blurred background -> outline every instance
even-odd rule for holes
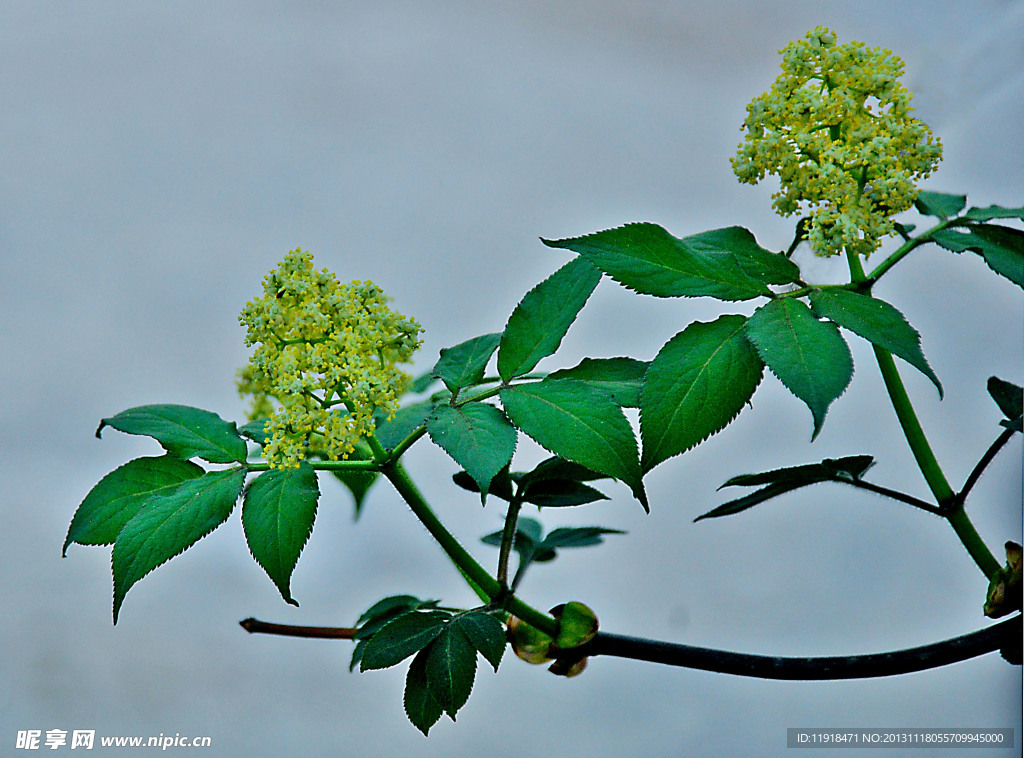
[[[813,683],[756,681],[615,659],[594,659],[583,676],[567,681],[507,656],[497,676],[481,667],[469,705],[423,738],[401,710],[404,668],[349,675],[350,643],[247,636],[236,623],[247,616],[288,623],[347,625],[381,596],[405,592],[471,606],[461,578],[393,492],[379,484],[356,524],[349,494],[326,478],[315,530],[291,581],[301,608],[288,607],[246,550],[238,517],[131,589],[116,628],[111,625],[109,548],[60,547],[76,505],[103,475],[131,458],[160,452],[153,440],[94,431],[100,418],[146,403],[183,403],[242,419],[233,374],[248,359],[237,314],[285,252],[301,245],[344,280],[373,279],[427,329],[414,372],[429,370],[441,348],[501,327],[522,295],[570,257],[539,242],[638,221],[655,221],[677,236],[740,223],[772,250],[788,245],[793,225],[770,212],[771,179],[754,188],[737,184],[730,169],[747,103],[776,78],[781,47],[817,24],[902,56],[917,112],[944,142],[945,159],[926,189],[967,193],[972,206],[1024,204],[1020,127],[1024,114],[1024,3],[1001,0],[631,2],[194,2],[134,4],[6,0],[0,13],[0,328],[3,440],[0,444],[0,752],[12,751],[18,729],[95,729],[98,735],[209,735],[216,755],[783,755],[788,727],[1014,727],[1021,745],[1021,670],[992,655],[936,670],[883,680]],[[618,485],[607,503],[540,514],[545,526],[600,525],[630,532],[532,569],[521,592],[537,608],[575,599],[593,606],[606,630],[766,655],[847,655],[921,645],[981,628],[986,582],[944,522],[921,511],[838,485],[820,485],[730,518],[691,523],[733,493],[714,490],[735,474],[866,452],[878,458],[870,480],[927,498],[865,344],[850,336],[858,371],[812,446],[810,412],[769,375],[732,428],[649,474],[650,516]],[[998,433],[999,413],[984,389],[991,374],[1022,383],[1024,297],[971,253],[958,256],[928,246],[901,263],[875,292],[905,312],[947,392],[942,403],[928,380],[904,364],[900,368],[940,461],[956,488]],[[574,365],[584,355],[648,359],[685,324],[754,306],[637,297],[605,279],[545,370]],[[450,486],[455,463],[423,442],[408,455],[408,467],[450,527],[487,566],[497,555],[477,538],[501,525],[502,509]],[[993,552],[1021,534],[1021,441],[1015,438],[973,491],[969,511]],[[842,262],[799,257],[816,282],[842,277]],[[523,441],[516,461],[523,468],[542,455]]]

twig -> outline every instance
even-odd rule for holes
[[[240,626],[251,634],[258,633],[309,638],[332,639],[354,639],[357,628],[349,628],[308,626],[299,626],[266,622],[250,617],[239,622]]]
[[[999,436],[982,457],[967,478],[963,487],[957,496],[957,501],[961,506],[965,502],[967,495],[980,478],[984,470],[1004,445],[1008,442],[1015,432],[1010,429],[1006,429]]]

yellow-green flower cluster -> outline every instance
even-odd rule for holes
[[[356,281],[343,286],[329,270],[314,270],[311,253],[295,249],[263,281],[264,294],[246,304],[239,319],[247,329],[246,345],[259,345],[238,380],[241,393],[254,395],[253,413],[261,415],[271,410],[266,428],[269,439],[263,453],[270,464],[279,467],[295,466],[312,452],[334,460],[348,458],[361,438],[373,432],[375,411],[392,417],[409,377],[395,365],[409,360],[420,344],[420,324],[390,310],[384,293],[373,283]]]
[[[899,82],[905,64],[890,51],[856,42],[838,45],[834,32],[820,26],[783,48],[782,71],[769,91],[754,99],[747,107],[746,136],[731,164],[741,182],[756,184],[766,173],[779,175],[781,186],[772,203],[779,215],[790,216],[806,202],[812,215],[807,240],[818,255],[832,255],[845,249],[866,256],[879,246],[881,238],[894,232],[891,216],[910,208],[918,194],[915,182],[931,174],[941,157],[941,145],[926,125],[910,116],[912,95]]]

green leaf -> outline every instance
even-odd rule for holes
[[[430,694],[453,721],[457,712],[467,701],[474,682],[476,667],[476,651],[461,625],[453,623],[446,626],[430,646],[426,660],[427,683]]]
[[[807,305],[791,298],[773,300],[756,310],[747,322],[746,336],[755,346],[763,361],[792,393],[807,404],[812,413],[814,424],[813,440],[819,433],[830,404],[844,392],[852,377],[853,365],[849,348],[834,324],[817,320]]]
[[[388,450],[392,450],[408,437],[417,428],[424,424],[434,405],[430,400],[410,405],[401,407],[391,420],[378,419],[375,434],[381,445]]]
[[[891,305],[874,297],[845,290],[832,289],[814,291],[809,295],[814,314],[830,320],[904,360],[919,370],[936,385],[940,398],[944,395],[941,384],[927,362],[921,350],[919,333],[908,323],[901,312]]]
[[[495,496],[506,501],[510,501],[513,495],[512,488],[512,481],[507,470],[502,470],[492,478],[486,494]],[[481,493],[480,488],[476,481],[466,471],[460,471],[452,476],[453,482],[461,488],[474,493]]]
[[[470,474],[482,493],[486,493],[491,481],[498,472],[508,465],[514,453],[517,439],[517,432],[500,410],[486,403],[470,403],[457,407],[445,404],[437,405],[425,423],[431,440],[446,452]]]
[[[778,496],[802,487],[826,481],[848,482],[860,479],[874,463],[872,456],[860,455],[836,459],[825,459],[819,463],[802,465],[753,474],[738,475],[725,482],[722,486],[749,486],[768,485],[761,489],[740,498],[728,502],[697,517],[695,521],[735,514]]]
[[[554,529],[542,540],[537,545],[538,550],[546,549],[551,550],[566,548],[577,548],[595,546],[603,543],[603,536],[611,534],[627,534],[621,530],[604,528],[596,527],[566,527]]]
[[[238,433],[242,436],[264,447],[270,436],[266,432],[266,424],[269,418],[261,418],[250,422],[238,428]]]
[[[451,392],[455,393],[460,389],[480,383],[483,378],[486,366],[491,356],[497,348],[502,335],[497,333],[477,337],[440,351],[440,357],[433,369],[433,374],[439,377]]]
[[[124,525],[136,515],[151,495],[167,493],[184,481],[201,476],[204,470],[196,464],[166,455],[158,457],[145,457],[132,460],[103,477],[89,492],[74,514],[62,550],[62,557],[70,544],[95,545],[113,544]]]
[[[574,259],[529,291],[513,311],[501,336],[498,354],[498,373],[504,381],[526,374],[534,369],[540,360],[556,351],[568,329],[600,281],[601,273],[585,260]]]
[[[224,420],[212,412],[181,405],[147,405],[126,410],[110,418],[103,418],[95,433],[99,438],[103,428],[109,426],[125,433],[153,437],[173,456],[184,459],[197,456],[214,463],[245,462],[247,451],[245,442],[239,435],[235,423]]]
[[[114,584],[113,619],[116,624],[121,605],[128,590],[149,572],[183,551],[211,532],[228,518],[241,491],[247,471],[243,468],[233,468],[228,470],[208,472],[197,478],[184,481],[169,493],[152,495],[136,515],[128,521],[117,536],[112,553],[112,569]]]
[[[701,233],[680,239],[674,237],[661,227],[651,223],[635,223],[581,237],[558,240],[543,240],[548,246],[569,249],[581,255],[621,284],[637,292],[662,297],[709,296],[724,300],[744,300],[770,294],[767,283],[783,284],[795,281],[799,276],[799,269],[784,256],[774,254],[758,246],[752,234],[739,226]]]
[[[585,358],[574,367],[553,372],[547,377],[550,379],[569,378],[584,382],[611,395],[615,402],[622,407],[639,407],[640,396],[645,374],[651,364],[636,359],[620,357],[616,358],[599,359]]]
[[[414,378],[410,386],[408,391],[413,394],[420,394],[424,392],[432,386],[436,380],[433,371],[428,371]]]
[[[1010,208],[994,205],[983,208],[971,208],[964,214],[964,218],[974,221],[984,222],[995,219],[1014,218],[1024,220],[1024,207]]]
[[[418,597],[406,594],[385,597],[376,603],[361,615],[357,622],[357,626],[384,616],[389,616],[397,611],[406,612],[419,608],[426,602],[431,603],[436,603],[436,601],[421,601]],[[362,635],[357,634],[357,639]]]
[[[607,496],[597,489],[570,479],[546,479],[530,483],[523,496],[523,501],[542,507],[569,507],[582,505],[601,500],[608,500]]]
[[[444,630],[452,615],[446,612],[434,610],[430,611],[415,611],[403,614],[386,624],[370,638],[364,651],[360,665],[360,671],[386,668],[395,665],[425,648]]]
[[[667,459],[691,448],[723,428],[735,418],[749,400],[763,376],[763,363],[743,332],[747,318],[737,315],[726,315],[710,323],[694,322],[664,345],[648,371],[641,397],[640,431],[643,442],[642,467],[645,472]]]
[[[937,217],[943,219],[956,216],[964,207],[966,203],[966,196],[924,191],[920,191],[914,203],[916,209],[923,215]]]
[[[548,480],[559,480],[588,481],[603,479],[609,477],[579,464],[557,456],[552,456],[540,462],[531,471],[517,477],[522,484],[538,482]]]
[[[335,469],[330,472],[352,495],[354,500],[354,518],[358,519],[367,495],[369,491],[379,478],[379,473],[374,471],[362,471],[340,470]],[[372,460],[372,453],[364,440],[360,439],[356,443],[353,453],[349,455],[349,460]]]
[[[479,611],[473,611],[456,617],[451,623],[460,627],[473,646],[492,666],[497,673],[506,645],[506,636],[505,627],[493,616],[487,613]]]
[[[319,495],[316,473],[308,462],[303,461],[297,468],[280,468],[268,470],[255,478],[246,489],[241,516],[243,528],[251,554],[276,585],[287,603],[298,606],[290,591],[290,578],[299,556],[313,529]]]
[[[571,379],[558,379],[518,385],[501,390],[500,396],[509,417],[523,431],[544,447],[559,456],[626,483],[647,511],[648,507],[643,485],[636,440],[631,426],[619,407],[608,395],[585,384]]]
[[[992,270],[1024,288],[1024,232],[1010,227],[992,224],[975,224],[966,229],[949,228],[933,233],[930,238],[946,249],[957,253],[970,250],[979,253]]]
[[[412,724],[427,737],[430,728],[437,723],[444,711],[437,701],[430,693],[428,686],[426,668],[428,650],[421,650],[414,658],[407,673],[406,684],[403,701],[406,714]]]
[[[863,475],[875,462],[871,455],[858,455],[835,459],[825,459],[818,463],[788,467],[752,474],[744,474],[733,477],[721,485],[720,489],[727,486],[754,486],[773,483],[793,483],[802,484],[835,479],[860,479]]]
[[[987,388],[989,393],[1007,419],[1012,421],[1019,418],[1024,412],[1024,391],[1021,387],[993,376],[988,379]]]

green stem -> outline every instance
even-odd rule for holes
[[[989,579],[1000,570],[1000,566],[980,537],[964,511],[942,470],[926,437],[890,353],[877,345],[872,346],[882,377],[898,420],[920,470],[942,513],[947,519],[971,557]],[[853,283],[870,281],[865,275],[859,256],[847,249],[847,257]],[[877,268],[872,275],[872,280],[879,275]],[[910,242],[902,248],[912,249]]]
[[[508,568],[511,551],[516,538],[516,530],[518,518],[522,503],[519,493],[515,494],[509,504],[500,545],[497,575],[497,580],[503,588],[508,588]]]
[[[384,464],[383,472],[430,534],[439,544],[481,599],[486,603],[503,596],[504,589],[465,549],[447,529],[433,511],[398,460]],[[558,626],[555,619],[537,610],[515,597],[508,597],[505,602],[505,609],[554,638],[558,632]],[[386,459],[387,453],[375,438],[369,437],[369,442],[376,458]]]

